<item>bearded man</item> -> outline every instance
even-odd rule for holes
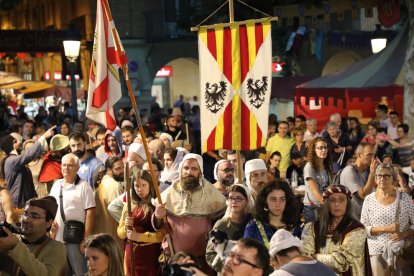
[[[85,137],[82,133],[78,132],[73,132],[69,137],[69,144],[71,152],[79,158],[80,162],[80,167],[78,173],[79,177],[84,181],[88,182],[89,186],[93,189],[95,189],[94,184],[96,179],[99,172],[104,170],[102,163],[99,159],[95,157],[86,150],[86,146]]]
[[[54,127],[53,127],[47,131],[26,151],[20,155],[22,148],[22,137],[16,133],[9,134],[4,137],[3,138],[0,143],[0,148],[5,152],[5,156],[2,160],[0,168],[2,175],[5,179],[9,190],[12,197],[14,206],[18,208],[24,208],[26,202],[31,199],[37,196],[34,186],[32,175],[30,170],[26,165],[43,154],[47,148],[47,144],[46,140],[52,136]]]
[[[105,141],[104,146],[102,146],[96,150],[96,157],[102,161],[104,163],[108,157],[114,156],[118,156],[124,158],[124,153],[122,149],[121,141],[122,141],[120,129],[118,128],[117,128],[112,132],[107,131],[107,133],[105,137]]]
[[[105,170],[100,173],[97,178],[97,183],[95,192],[96,214],[97,219],[94,224],[93,232],[94,234],[103,233],[107,233],[116,239],[121,247],[122,249],[122,241],[118,237],[117,232],[118,222],[109,214],[108,207],[109,203],[121,195],[124,191],[124,164],[121,157],[115,156],[111,156],[105,162]]]
[[[159,230],[162,225],[162,220],[168,212],[167,220],[173,230],[171,234],[175,252],[182,251],[195,256],[202,269],[206,272],[211,272],[205,260],[205,252],[207,244],[207,237],[208,233],[212,228],[212,220],[221,216],[224,212],[226,207],[225,198],[216,188],[203,178],[203,164],[202,157],[197,154],[190,153],[185,155],[179,166],[179,170],[180,174],[178,182],[174,183],[161,194],[163,204],[156,207],[153,218],[154,228]],[[165,247],[167,257],[169,252]]]
[[[214,177],[217,181],[213,184],[216,189],[226,196],[227,194],[227,188],[234,184],[234,177],[235,169],[232,164],[230,160],[227,160],[223,159],[218,161],[215,165],[214,170]]]

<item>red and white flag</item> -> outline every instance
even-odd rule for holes
[[[113,21],[107,0],[97,0],[97,9],[95,35],[93,49],[90,73],[88,92],[88,98],[86,112],[87,117],[101,124],[110,130],[114,130],[116,126],[116,122],[113,107],[122,95],[120,78],[118,69],[127,62],[124,50],[121,43]]]

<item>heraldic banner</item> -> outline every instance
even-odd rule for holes
[[[120,79],[120,67],[127,64],[127,59],[121,43],[117,44],[120,40],[112,18],[107,0],[97,0],[96,26],[95,33],[88,91],[88,95],[86,115],[89,118],[101,124],[110,130],[114,130],[116,126],[115,117],[113,107],[122,95]]]
[[[259,23],[252,20],[242,23],[231,23],[229,27],[216,24],[211,30],[207,27],[200,27],[198,40],[200,69],[200,88],[201,94],[200,103],[202,128],[201,130],[202,152],[220,149],[243,150],[252,150],[265,146],[267,134],[269,105],[271,90],[271,65],[272,61],[271,28],[270,19]]]

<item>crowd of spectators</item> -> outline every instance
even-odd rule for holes
[[[200,110],[197,96],[187,102],[181,96],[166,113],[156,104],[152,105],[150,114],[142,119],[144,126],[138,126],[133,110],[125,107],[117,109],[115,131],[108,130],[90,119],[73,121],[69,110],[40,108],[34,119],[21,111],[14,115],[3,112],[0,142],[0,219],[3,223],[0,233],[0,274],[13,275],[163,275],[181,275],[183,271],[195,275],[412,275],[414,224],[413,192],[414,188],[414,142],[408,138],[409,126],[399,121],[398,114],[384,105],[377,106],[377,118],[364,127],[356,117],[343,118],[337,113],[332,115],[322,132],[317,132],[317,120],[300,115],[278,121],[275,115],[269,116],[267,144],[264,148],[246,152],[223,150],[201,153],[200,128]],[[126,182],[131,183],[131,190],[126,190]],[[151,177],[151,166],[156,178]]]

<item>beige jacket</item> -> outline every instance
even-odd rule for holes
[[[175,216],[204,217],[215,218],[224,213],[226,208],[226,199],[213,185],[203,178],[200,183],[200,188],[193,192],[183,190],[179,182],[174,183],[161,194],[162,202],[165,203],[166,207],[168,213]]]
[[[34,254],[41,245],[26,245],[20,241],[18,243],[15,247],[8,252],[9,257],[20,267],[20,274],[31,275],[35,276],[40,275],[48,276],[61,275],[65,274],[67,262],[66,255],[66,250],[64,244],[55,240],[50,240],[44,248],[40,252],[37,259]]]

